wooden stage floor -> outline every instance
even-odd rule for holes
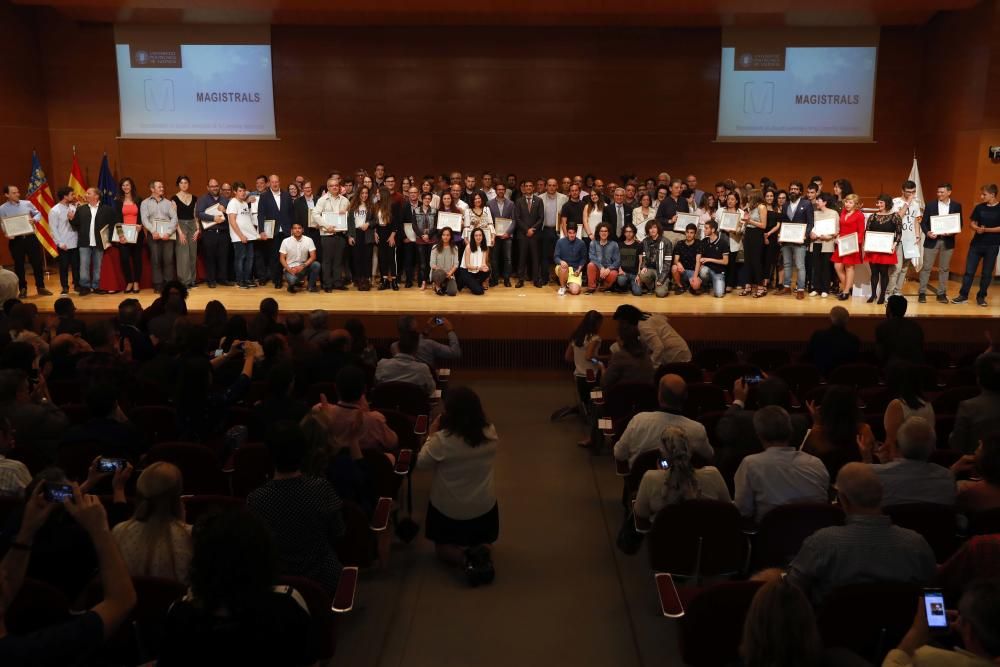
[[[329,311],[336,326],[349,316],[362,316],[373,336],[392,335],[395,317],[402,314],[431,315],[440,314],[450,318],[463,336],[473,338],[566,339],[581,315],[592,308],[610,317],[619,304],[630,303],[646,311],[667,313],[675,327],[686,337],[722,341],[749,340],[803,340],[812,331],[826,323],[829,310],[836,305],[845,305],[852,315],[851,327],[864,339],[884,316],[884,306],[868,304],[859,296],[842,303],[833,298],[807,297],[802,302],[791,296],[741,297],[733,293],[719,300],[710,296],[671,295],[666,298],[606,293],[558,297],[554,284],[540,289],[529,285],[521,289],[494,287],[481,297],[464,292],[455,297],[437,296],[430,290],[408,289],[361,292],[355,290],[292,294],[269,285],[248,291],[229,286],[211,289],[203,285],[190,291],[188,308],[197,319],[208,300],[219,299],[231,314],[255,314],[262,298],[275,297],[282,312],[306,312],[319,308]],[[908,282],[904,291],[909,303],[908,315],[920,317],[931,342],[979,343],[986,329],[994,326],[1000,311],[1000,285],[995,290],[986,309],[974,304],[938,304],[931,295],[927,304],[917,304],[916,283]],[[81,318],[115,314],[118,303],[129,295],[120,294],[73,296]],[[50,311],[56,297],[28,297],[44,312]],[[157,296],[149,289],[136,296],[145,307]],[[602,333],[613,337],[613,327],[607,321]]]

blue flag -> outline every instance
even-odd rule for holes
[[[103,157],[100,169],[98,184],[98,189],[100,196],[101,202],[108,205],[112,204],[117,193],[118,188],[110,169],[106,152]]]

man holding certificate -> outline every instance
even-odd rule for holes
[[[219,180],[210,178],[207,185],[207,192],[198,199],[196,206],[196,218],[202,229],[201,235],[207,286],[214,289],[218,283],[228,287],[232,283],[228,282],[229,267],[229,237],[226,216],[227,199],[221,195]]]
[[[902,196],[893,199],[893,211],[899,214],[901,221],[901,242],[897,248],[897,262],[890,275],[890,295],[902,294],[902,289],[905,282],[908,267],[912,266],[916,272],[920,270],[921,223],[923,218],[923,211],[920,203],[916,198],[916,185],[913,181],[907,180],[902,185]]]
[[[142,225],[149,234],[151,239],[149,246],[154,291],[160,292],[165,282],[175,279],[174,240],[178,222],[176,210],[172,202],[164,197],[164,184],[157,179],[149,182],[150,196],[141,203],[140,214]]]
[[[51,292],[44,287],[44,267],[41,252],[41,246],[35,234],[26,234],[9,237],[9,249],[14,260],[15,272],[18,278],[19,288],[19,298],[27,298],[27,285],[25,269],[25,256],[30,261],[38,294],[42,296],[51,296]],[[41,214],[30,201],[20,200],[20,192],[17,186],[9,184],[5,187],[6,202],[0,206],[0,218],[14,218],[27,216],[28,222],[32,227],[41,219]]]
[[[341,186],[338,178],[330,178],[327,182],[327,192],[320,197],[312,211],[313,219],[320,231],[322,262],[322,282],[324,291],[329,293],[334,289],[342,290],[346,288],[343,281],[345,251],[348,241],[347,213],[350,206],[349,200],[341,194]]]
[[[271,174],[268,180],[268,191],[261,196],[258,207],[258,227],[261,239],[255,252],[259,255],[256,260],[264,263],[263,276],[272,280],[277,290],[282,287],[283,269],[280,259],[280,251],[281,243],[290,236],[292,224],[295,220],[294,203],[287,189],[282,188],[278,174]],[[267,234],[267,227],[273,226],[272,234]],[[262,275],[261,271],[257,271],[258,276]]]
[[[795,289],[796,299],[804,299],[806,278],[805,263],[807,247],[806,240],[811,234],[814,222],[814,211],[811,202],[802,198],[802,182],[795,181],[789,184],[788,197],[784,212],[788,222],[782,222],[779,234],[784,268],[783,277],[783,285],[776,294],[785,294],[790,292],[793,268],[796,274],[796,285]]]
[[[919,278],[918,302],[926,303],[926,293],[931,271],[936,259],[939,266],[939,288],[937,292],[937,302],[948,303],[947,286],[950,270],[950,263],[955,243],[955,237],[961,230],[961,204],[951,200],[952,187],[950,183],[942,183],[937,188],[937,200],[928,203],[924,211],[921,228],[924,233],[924,255]]]
[[[512,271],[513,220],[514,204],[507,196],[506,184],[498,182],[495,187],[495,197],[487,204],[494,222],[494,226],[497,234],[494,242],[490,264],[493,268],[490,277],[490,286],[496,286],[502,273],[505,287],[511,287],[510,278]],[[564,205],[564,212],[569,203]]]
[[[101,203],[98,188],[91,187],[86,190],[86,205],[78,206],[72,224],[77,229],[80,267],[80,295],[84,296],[92,292],[99,294],[105,293],[99,287],[104,250],[104,239],[111,233],[117,221],[115,210],[110,206]]]

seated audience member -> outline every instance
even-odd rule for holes
[[[358,443],[359,423],[351,421],[334,423],[327,412],[316,408],[298,424],[306,440],[307,451],[302,473],[310,477],[325,477],[330,481],[341,500],[355,503],[370,517],[374,511],[377,500],[374,475]]]
[[[1000,433],[989,436],[981,441],[974,455],[965,455],[951,467],[954,474],[976,472],[981,479],[959,481],[957,503],[960,510],[970,512],[977,512],[1000,508]]]
[[[891,398],[885,410],[883,420],[885,432],[884,446],[890,457],[895,457],[897,432],[901,424],[908,419],[915,416],[921,417],[931,424],[935,424],[935,415],[933,407],[924,397],[921,387],[921,380],[917,366],[904,362],[894,362],[887,367],[886,376],[888,393]]]
[[[834,306],[830,312],[831,326],[825,329],[818,330],[811,335],[803,360],[815,365],[821,372],[825,376],[838,367],[845,364],[857,362],[861,348],[860,338],[848,330],[849,311],[841,306]]]
[[[497,540],[499,533],[499,513],[494,480],[494,464],[499,440],[496,430],[485,415],[479,398],[470,388],[457,387],[450,390],[445,401],[443,411],[432,423],[427,440],[419,452],[417,468],[431,469],[433,474],[426,520],[426,537],[435,543],[437,555],[445,562],[464,567],[470,584],[491,583],[494,574],[490,546]]]
[[[17,300],[19,293],[19,288],[17,274],[0,266],[0,304],[4,303],[11,300]]]
[[[691,361],[692,357],[689,346],[680,334],[670,325],[666,316],[660,313],[653,314],[642,311],[634,306],[625,304],[618,307],[613,318],[617,321],[625,321],[637,326],[640,339],[649,352],[650,359],[654,369],[668,363],[685,362]]]
[[[375,377],[376,385],[388,382],[403,382],[413,384],[419,387],[429,396],[436,390],[436,383],[428,365],[415,356],[418,350],[419,337],[414,331],[400,333],[399,351],[394,357],[381,359],[376,366]]]
[[[186,667],[190,665],[267,665],[306,666],[315,664],[308,609],[301,595],[291,587],[277,585],[278,569],[274,559],[275,545],[266,524],[247,510],[237,509],[206,516],[199,521],[192,532],[193,550],[190,573],[191,589],[184,599],[173,604],[167,615],[161,653],[157,662],[158,667]]]
[[[566,236],[557,240],[554,253],[555,271],[560,285],[558,293],[561,297],[568,291],[572,295],[580,294],[583,278],[583,272],[588,262],[588,249],[584,241],[577,237],[578,227],[570,222],[566,227]]]
[[[891,519],[881,513],[882,486],[877,476],[868,464],[847,463],[840,471],[836,481],[839,503],[846,515],[846,525],[823,528],[807,538],[789,567],[787,579],[802,589],[817,607],[836,588],[857,583],[880,582],[899,582],[926,585],[933,579],[936,569],[934,553],[924,538],[914,531],[891,525]]]
[[[898,428],[898,459],[872,466],[883,487],[883,506],[888,507],[901,504],[920,503],[931,503],[950,506],[955,504],[956,488],[955,480],[950,470],[928,461],[936,446],[936,435],[932,424],[923,418],[914,416],[907,419]]]
[[[630,466],[641,453],[656,449],[660,446],[661,437],[664,429],[669,426],[674,426],[684,431],[691,456],[697,456],[707,463],[714,459],[714,451],[709,442],[705,428],[701,423],[685,417],[682,413],[683,406],[687,396],[687,387],[683,378],[674,374],[666,374],[660,380],[657,391],[657,396],[660,409],[656,411],[640,412],[631,418],[624,432],[614,446],[614,458],[619,461],[628,461]]]
[[[629,383],[642,384],[648,384],[652,382],[654,374],[654,369],[650,360],[648,351],[640,339],[637,326],[629,322],[619,320],[617,346],[612,353],[607,368],[602,375],[600,382],[603,389],[608,390],[619,384]]]
[[[438,367],[443,362],[461,360],[461,350],[458,337],[450,320],[442,316],[431,316],[421,328],[418,324],[416,317],[411,315],[406,315],[399,318],[398,327],[398,332],[411,331],[418,334],[419,340],[417,351],[414,356],[432,368]],[[447,345],[428,337],[438,327],[444,328],[447,338]],[[390,353],[394,355],[398,354],[398,341],[390,345]]]
[[[127,340],[131,349],[132,359],[137,363],[143,363],[153,358],[155,352],[153,343],[148,333],[140,329],[143,311],[140,302],[134,298],[126,298],[118,305],[118,335],[123,341]]]
[[[249,494],[247,504],[251,511],[262,518],[274,537],[282,574],[309,578],[319,583],[331,594],[335,592],[342,567],[335,549],[335,543],[345,534],[345,524],[341,512],[342,502],[331,484],[324,478],[305,477],[302,472],[306,451],[306,439],[296,423],[286,421],[272,425],[266,443],[275,467],[272,479]]]
[[[785,410],[776,406],[769,406],[756,411],[753,418],[754,430],[765,451],[745,457],[735,473],[735,503],[741,514],[758,522],[774,507],[794,502],[828,502],[829,477],[826,468],[818,458],[798,450],[789,444],[793,433],[791,419]]]
[[[215,361],[242,357],[242,367],[239,375],[229,387],[221,391],[213,390],[213,365],[202,358],[193,357],[183,360],[176,377],[174,400],[178,423],[178,436],[195,442],[220,433],[225,425],[228,408],[241,399],[249,388],[255,360],[261,352],[260,346],[251,340],[232,346],[224,357],[218,357]]]
[[[970,454],[975,450],[979,442],[992,433],[1000,433],[1000,353],[989,351],[977,357],[975,364],[975,372],[980,391],[979,395],[961,402],[958,408],[953,429],[949,437],[950,448],[965,454]]]
[[[80,379],[77,369],[78,362],[93,351],[89,343],[81,336],[66,334],[59,334],[50,341],[48,360],[51,365],[47,378],[49,384],[61,381],[76,381]],[[12,344],[7,347],[15,345],[20,346],[22,344]]]
[[[582,405],[586,406],[590,404],[590,385],[587,379],[588,373],[592,372],[596,378],[601,368],[598,357],[602,341],[599,332],[604,319],[603,315],[595,310],[589,310],[584,316],[574,331],[568,343],[565,355],[565,360],[574,365],[574,378],[579,399]],[[589,440],[585,442],[589,445]]]
[[[278,334],[287,335],[287,328],[279,321],[279,305],[275,299],[269,297],[261,300],[259,307],[259,312],[249,326],[249,333],[250,339],[258,342],[262,342],[269,336],[273,334]]]
[[[989,667],[1000,663],[1000,579],[978,581],[970,584],[963,594],[958,606],[958,616],[952,625],[961,640],[961,648],[944,649],[931,645],[933,637],[928,627],[925,607],[922,603],[917,605],[917,612],[913,625],[897,647],[889,652],[881,667]]]
[[[357,431],[355,436],[361,449],[373,449],[383,451],[392,451],[397,448],[398,440],[397,434],[387,426],[384,415],[380,412],[370,409],[364,395],[365,387],[365,375],[362,369],[353,365],[347,365],[337,373],[335,383],[339,400],[335,404],[324,401],[312,409],[324,412],[329,422],[329,427],[338,432],[346,432],[350,429],[349,424],[356,424]]]
[[[320,309],[315,309],[309,313],[306,326],[303,332],[303,341],[316,345],[321,345],[330,335],[329,318],[329,314],[326,310]]]
[[[40,460],[51,463],[55,461],[59,441],[69,424],[66,415],[52,403],[43,374],[37,374],[37,378],[32,378],[18,370],[0,370],[0,418],[7,419],[17,435],[19,448],[28,450]]]
[[[145,328],[156,346],[160,346],[171,340],[175,322],[187,315],[186,299],[188,295],[188,289],[178,281],[169,281],[164,285],[161,296],[143,312],[143,320],[146,324]]]
[[[874,436],[858,404],[856,391],[852,387],[833,385],[828,388],[819,407],[808,401],[807,406],[813,418],[813,425],[800,449],[821,459],[828,470],[831,479],[835,478],[840,468],[848,462],[858,462],[864,460],[864,452],[871,452],[875,446]]]
[[[175,465],[165,462],[153,462],[141,473],[136,484],[136,505],[133,517],[115,526],[112,532],[132,576],[153,576],[187,583],[192,554],[191,527],[185,520],[185,510],[182,498],[182,473]]]
[[[32,477],[27,467],[20,461],[7,458],[15,447],[15,435],[8,419],[2,418],[0,422],[0,496],[22,498],[26,488],[31,483]]]
[[[38,484],[25,505],[18,532],[0,566],[0,665],[50,665],[89,664],[104,641],[113,635],[126,620],[136,603],[136,593],[124,561],[112,537],[104,507],[95,496],[84,495],[74,486],[74,498],[62,503],[62,507],[88,537],[88,542],[96,553],[97,566],[104,594],[104,599],[88,611],[60,625],[44,628],[24,636],[7,635],[3,617],[20,590],[28,569],[36,534],[58,505],[44,500],[42,486]]]
[[[731,502],[729,491],[718,469],[711,466],[693,468],[692,455],[685,432],[676,426],[669,426],[663,429],[660,444],[661,464],[659,468],[648,471],[643,475],[638,491],[634,508],[636,516],[650,520],[664,507],[690,499],[701,498]]]
[[[379,355],[374,346],[368,339],[364,325],[360,319],[351,318],[345,321],[344,328],[349,334],[350,338],[349,352],[356,364],[364,369],[368,378],[372,378],[378,361]],[[460,358],[461,351],[458,345],[457,335],[452,328],[448,334],[449,345],[447,347],[450,352],[454,352],[456,358]],[[438,348],[434,348],[434,353],[440,358],[451,358],[443,356],[443,352]],[[418,359],[421,348],[418,344]],[[429,341],[436,344],[436,341]]]
[[[922,328],[918,321],[912,318],[905,318],[907,307],[907,300],[901,295],[889,296],[886,305],[886,320],[876,327],[875,337],[879,356],[884,364],[894,361],[901,361],[916,364],[923,364],[924,334]]]
[[[278,363],[271,368],[267,375],[264,397],[253,406],[253,415],[256,420],[261,433],[265,432],[268,426],[279,421],[291,421],[298,422],[309,412],[309,406],[304,401],[293,396],[296,383],[296,378],[293,367],[288,363]]]
[[[755,594],[745,617],[740,647],[741,667],[819,667],[822,663],[823,647],[814,612],[808,600],[798,588],[781,579],[766,582]]]
[[[62,334],[70,334],[76,336],[82,335],[86,328],[83,322],[75,318],[76,308],[71,298],[67,297],[61,297],[55,301],[53,308],[57,318],[57,323],[55,332],[50,332],[57,335]]]
[[[1000,534],[975,535],[967,541],[943,564],[938,567],[935,585],[943,589],[946,600],[958,600],[969,583],[981,579],[1000,579]]]
[[[62,438],[62,445],[86,442],[98,442],[109,457],[114,454],[123,455],[132,460],[137,460],[147,450],[149,445],[138,428],[130,422],[119,406],[116,389],[105,382],[100,381],[87,389],[84,399],[90,418],[86,423],[73,426],[66,431]]]

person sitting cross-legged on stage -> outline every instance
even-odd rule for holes
[[[289,293],[295,293],[297,285],[308,280],[309,292],[319,292],[317,282],[320,277],[321,265],[316,259],[316,248],[312,239],[303,235],[303,226],[298,222],[294,222],[291,229],[291,236],[282,241],[279,251],[279,258]]]

